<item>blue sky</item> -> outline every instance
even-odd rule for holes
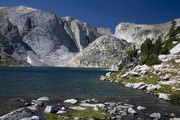
[[[72,16],[77,18],[88,23],[98,27],[109,27],[114,31],[115,26],[119,23],[122,22],[129,22],[138,23],[153,24],[165,22],[180,17],[180,0],[0,0],[0,6],[14,6],[23,5],[38,8],[43,10],[50,11],[55,13],[59,16]]]

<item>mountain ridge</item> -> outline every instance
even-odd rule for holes
[[[122,57],[125,56],[125,52],[135,44],[136,46],[140,46],[141,43],[147,38],[151,38],[155,40],[160,36],[162,36],[162,40],[166,42],[166,37],[169,30],[172,24],[169,22],[161,24],[151,25],[128,23],[121,23],[116,26],[116,30],[114,35],[109,28],[101,28],[95,27],[85,22],[83,22],[75,18],[69,16],[65,17],[60,17],[55,14],[56,13],[48,12],[29,7],[23,6],[17,6],[15,7],[1,7],[0,12],[1,17],[8,20],[10,25],[11,24],[17,28],[17,32],[13,34],[17,35],[23,44],[29,47],[29,49],[22,50],[16,47],[17,52],[22,51],[28,51],[23,54],[19,53],[21,54],[12,57],[16,59],[30,64],[33,66],[69,66],[98,67],[108,67],[108,68],[121,61]],[[87,55],[93,52],[92,48],[97,45],[97,44],[102,47],[96,47],[99,52],[89,56]],[[110,64],[105,62],[102,64],[98,64],[104,60],[101,61],[101,57],[110,61],[114,61]],[[117,46],[121,46],[117,49],[114,49],[115,44],[111,44],[115,39]],[[104,49],[109,45],[107,52],[109,54],[104,54]],[[177,26],[180,26],[180,19],[175,19],[177,22]],[[117,56],[118,53],[120,57],[109,57],[110,54]],[[2,38],[0,42],[4,45],[3,40]],[[90,59],[94,58],[95,60],[88,60],[88,56]],[[79,59],[81,62],[75,65]],[[88,61],[88,64],[79,64],[84,63]],[[5,32],[1,35],[5,37]],[[10,56],[12,54],[4,53]],[[107,45],[102,42],[106,41]],[[94,61],[98,61],[97,63],[93,63]],[[4,47],[1,47],[2,52]],[[125,45],[127,47],[121,47]],[[112,52],[113,49],[116,52]],[[13,45],[8,45],[11,47]],[[124,52],[119,52],[123,50]],[[23,57],[20,59],[18,58]],[[126,41],[126,43],[123,42]]]

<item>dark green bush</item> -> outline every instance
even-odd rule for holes
[[[129,58],[138,57],[138,49],[135,48],[135,46],[133,46],[133,49],[129,50],[127,53]]]
[[[164,42],[163,47],[161,51],[162,54],[169,54],[169,51],[177,44],[173,44],[173,41],[179,41],[180,42],[178,38],[177,39],[177,34],[179,34],[180,32],[180,27],[177,27],[176,29],[176,21],[173,21],[171,22],[172,24],[168,34],[168,38],[167,41]]]
[[[150,65],[150,66],[155,64],[159,64],[160,62],[158,58],[159,53],[160,54],[162,43],[161,45],[161,41],[160,37],[155,43],[156,44],[153,44],[151,39],[147,38],[143,44],[141,46],[140,62],[140,64],[145,64]]]
[[[176,92],[172,92],[170,95],[170,99],[171,101],[176,103],[180,103],[180,92],[178,91],[174,91]]]

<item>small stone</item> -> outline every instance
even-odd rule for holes
[[[146,89],[148,91],[156,90],[161,88],[161,87],[158,83],[157,85],[149,84]]]
[[[169,120],[180,120],[180,118],[172,118]]]
[[[59,115],[66,114],[68,112],[66,111],[59,110],[56,114]]]
[[[173,118],[176,116],[174,113],[170,113],[170,115],[169,116]]]
[[[85,103],[81,103],[80,106],[85,107],[94,107],[92,108],[96,107],[103,108],[105,107],[105,105],[101,103],[95,104]]]
[[[142,106],[138,106],[137,109],[140,110],[145,110],[146,108]]]
[[[65,111],[63,110],[67,109],[65,107],[61,107],[61,110]]]
[[[76,104],[77,103],[77,99],[68,99],[63,102],[65,103]]]
[[[52,109],[52,106],[46,106],[44,113],[45,112],[46,113],[50,113]]]
[[[79,106],[72,106],[74,107],[69,107],[69,109],[76,110],[85,110],[86,108]]]
[[[78,117],[74,117],[74,120],[80,120],[82,119]]]
[[[129,108],[128,109],[128,113],[131,114],[136,114],[137,112],[131,107]]]
[[[31,111],[36,112],[38,111],[38,108],[35,106],[28,106],[30,107],[26,107],[29,108]]]
[[[36,100],[32,100],[31,103],[32,105],[39,106],[43,106],[43,101]]]
[[[96,102],[97,103],[99,101],[93,98],[92,100],[91,98],[91,102]]]
[[[92,109],[95,111],[99,111],[99,108],[97,106]]]
[[[33,116],[32,115],[31,120],[40,120],[39,116]]]
[[[31,102],[29,101],[27,102],[25,102],[24,105],[26,106],[30,106],[31,104]]]
[[[162,93],[158,93],[159,97],[158,98],[166,100],[171,100],[169,98],[169,94]]]
[[[49,98],[47,97],[41,97],[36,100],[40,101],[49,101]]]
[[[136,72],[132,71],[129,71],[127,72],[120,77],[125,78],[136,76],[135,77],[139,76],[140,75]]]
[[[150,117],[158,120],[159,119],[161,119],[161,114],[159,113],[154,113],[150,114]]]

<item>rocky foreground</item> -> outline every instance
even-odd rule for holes
[[[163,115],[159,113],[154,113],[148,114],[144,112],[145,117],[138,114],[141,113],[147,109],[149,109],[142,106],[136,106],[124,103],[125,102],[101,102],[95,99],[90,99],[79,101],[81,100],[75,99],[68,99],[61,102],[56,102],[51,100],[47,97],[42,97],[35,100],[27,100],[21,99],[21,101],[24,106],[23,108],[18,109],[0,117],[0,120],[97,120],[95,119],[102,120],[118,120],[123,119],[121,120],[134,119],[142,120],[153,119],[157,119],[155,120],[162,119],[179,120],[180,118],[174,118],[177,116],[173,113]]]
[[[159,60],[161,60],[161,64],[154,65],[152,66],[142,65],[138,65],[130,69],[128,69],[122,70],[117,73],[107,73],[106,76],[101,76],[100,80],[108,80],[112,82],[116,82],[120,83],[129,88],[131,88],[145,91],[146,93],[150,93],[156,95],[158,98],[163,99],[169,101],[169,100],[173,102],[180,103],[180,55],[178,54],[176,55],[159,55]]]

